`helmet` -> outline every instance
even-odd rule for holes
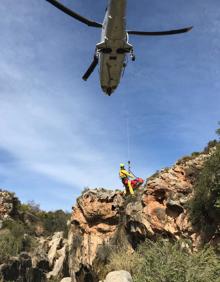
[[[120,168],[126,167],[125,166],[122,162],[120,165]]]

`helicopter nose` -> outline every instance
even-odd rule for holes
[[[114,91],[114,87],[110,87],[102,86],[102,88],[103,92],[105,92],[108,96],[112,96],[111,95]]]
[[[108,87],[106,92],[108,96],[109,94],[109,96],[113,93],[113,89],[109,87],[109,89]]]

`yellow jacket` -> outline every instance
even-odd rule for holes
[[[128,172],[128,171],[124,169],[120,169],[119,173],[119,177],[122,179],[125,178],[130,178],[128,177],[135,178],[133,174]]]

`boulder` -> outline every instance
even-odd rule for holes
[[[121,271],[117,271],[111,272],[107,275],[104,281],[105,282],[131,282],[133,281],[130,273],[126,271],[122,270]]]
[[[63,278],[60,282],[72,282],[72,281],[71,277],[67,277]]]

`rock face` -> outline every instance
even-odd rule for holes
[[[69,275],[68,262],[67,243],[67,239],[64,238],[63,232],[57,232],[50,238],[44,238],[42,237],[38,239],[37,246],[34,252],[31,254],[32,258],[32,266],[43,271],[45,275],[48,280],[57,278],[68,277]]]
[[[68,260],[67,245],[67,239],[64,239],[63,232],[57,232],[50,238],[38,238],[36,243],[36,247],[34,251],[30,253],[23,252],[17,257],[12,257],[6,262],[0,265],[0,282],[9,281],[13,281],[42,282],[49,281],[60,278],[69,276]],[[76,282],[72,278],[71,282]]]
[[[160,235],[177,239],[188,238],[191,242],[194,249],[203,242],[201,236],[191,224],[189,218],[185,205],[188,200],[192,197],[192,190],[196,177],[203,166],[205,160],[209,157],[212,152],[200,154],[196,157],[186,160],[180,161],[171,168],[163,170],[148,179],[144,187],[139,188],[139,191],[134,198],[127,197],[126,199],[121,191],[111,191],[103,189],[96,189],[85,191],[77,201],[76,205],[73,209],[68,240],[69,254],[69,268],[72,276],[76,274],[77,281],[97,281],[97,278],[92,271],[92,267],[97,256],[99,248],[106,244],[111,244],[120,239],[120,228],[124,229],[123,240],[127,242],[129,248],[134,248],[147,238],[154,238]]]
[[[10,259],[8,263],[0,265],[0,275],[1,281],[19,281],[38,282],[42,282],[46,281],[46,277],[44,273],[41,269],[37,268],[33,268],[31,258],[27,253],[21,253],[19,257],[15,257]]]
[[[173,167],[165,169],[148,178],[145,185],[139,188],[134,197],[125,197],[122,191],[112,191],[101,188],[84,191],[73,209],[69,227],[68,239],[64,239],[63,232],[58,232],[48,238],[40,237],[43,231],[36,232],[37,240],[37,245],[33,253],[21,253],[18,257],[10,258],[8,262],[0,265],[0,281],[32,281],[40,282],[58,280],[73,282],[95,282],[99,281],[97,276],[96,265],[100,258],[105,261],[105,254],[104,250],[106,246],[125,246],[131,251],[147,238],[156,239],[159,235],[177,240],[184,238],[190,240],[192,249],[196,249],[204,240],[203,236],[191,224],[187,210],[186,204],[193,194],[193,186],[197,177],[203,166],[204,162],[214,150],[214,148],[207,153],[202,153],[194,157],[178,161]],[[14,194],[0,190],[0,223],[6,219],[20,220],[29,226],[33,223],[37,226],[37,220],[31,213],[19,214],[17,207],[20,203]],[[115,281],[132,281],[128,273],[122,272],[111,272],[106,278],[105,282]],[[213,237],[212,240],[219,241],[219,237]]]
[[[91,266],[96,255],[98,246],[101,246],[104,242],[109,243],[109,241],[114,235],[117,229],[119,223],[120,217],[119,209],[122,208],[124,200],[123,199],[119,192],[114,192],[102,189],[96,189],[94,190],[89,190],[80,197],[77,202],[77,206],[73,208],[73,211],[69,235],[69,251],[70,253],[69,266],[72,272],[71,274],[76,273],[80,274],[82,270],[82,265],[86,267],[86,268]],[[82,272],[86,272],[85,268]]]
[[[68,257],[67,250],[67,241],[63,236],[63,232],[56,232],[49,243],[49,250],[47,255],[49,262],[49,266],[50,266],[52,270],[47,274],[47,278],[49,279],[59,277],[64,277],[68,275],[69,274],[67,261]]]
[[[8,218],[17,216],[18,215],[17,211],[17,207],[20,203],[17,197],[14,196],[14,194],[7,191],[1,190],[0,188],[0,220],[8,219]]]
[[[1,261],[0,268],[0,281],[19,281],[42,282],[65,277],[69,277],[67,245],[67,239],[64,238],[63,232],[56,232],[53,236],[45,237],[41,236],[43,228],[41,228],[42,224],[40,218],[28,211],[23,212],[20,208],[21,203],[14,194],[0,189],[0,238],[2,234],[10,234],[8,230],[6,232],[3,222],[9,220],[11,224],[19,222],[20,226],[31,227],[32,232],[32,238],[36,243],[36,247],[28,253],[26,251],[25,246],[28,241],[27,241],[30,236],[25,233],[23,235],[23,243],[20,251],[22,252],[18,256],[7,259],[7,261]],[[71,282],[74,282],[73,278]]]

